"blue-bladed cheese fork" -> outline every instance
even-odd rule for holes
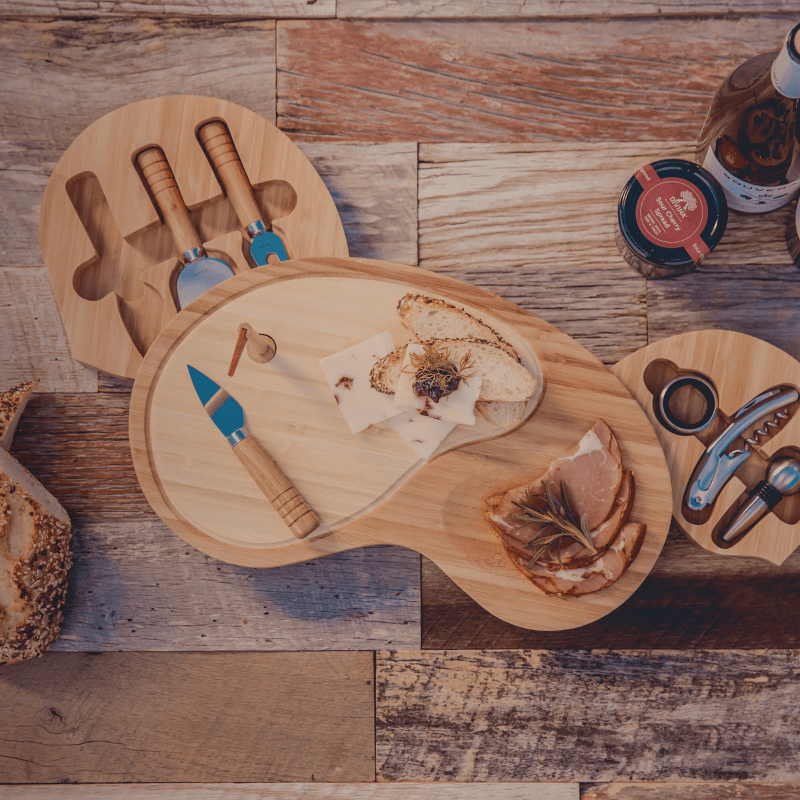
[[[228,440],[236,456],[296,537],[303,538],[317,528],[320,522],[316,515],[270,457],[244,428],[244,414],[241,405],[216,383],[191,365],[187,365],[196,393],[212,421]]]

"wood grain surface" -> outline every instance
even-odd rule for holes
[[[303,139],[319,137],[364,141],[520,142],[566,140],[642,141],[695,139],[700,129],[712,95],[723,78],[744,59],[779,48],[791,25],[791,19],[765,16],[708,17],[700,24],[693,18],[558,20],[543,25],[526,22],[395,22],[327,21],[278,23],[278,125],[286,132]]]
[[[420,590],[419,555],[409,550],[382,546],[362,549],[272,570],[249,569],[214,560],[189,547],[160,521],[141,517],[123,521],[100,521],[76,525],[73,536],[73,562],[62,630],[53,651],[282,651],[415,649],[420,647]]]
[[[115,800],[246,800],[484,800],[490,791],[492,800],[579,800],[579,784],[554,783],[475,784],[419,783],[405,782],[401,784],[376,783],[342,784],[324,783],[304,784],[297,783],[267,784],[141,784],[135,785],[115,784],[113,790]],[[83,785],[77,786],[45,786],[3,787],[3,800],[103,800],[108,797],[108,786]],[[796,794],[786,794],[787,800],[795,800]],[[752,800],[772,800],[772,797],[759,797]]]
[[[204,0],[200,3],[189,0],[172,0],[165,2],[158,0],[2,0],[2,14],[19,18],[36,17],[84,18],[88,17],[179,16],[206,18],[235,17],[251,19],[302,18],[335,17],[336,0]]]
[[[249,654],[54,653],[0,673],[0,728],[15,733],[0,740],[0,774],[4,783],[137,782],[370,781],[374,779],[374,697],[372,652],[351,653]]]
[[[756,651],[637,652],[604,650],[587,652],[514,650],[510,651],[478,651],[378,652],[376,664],[376,759],[379,780],[513,781],[517,780],[604,781],[624,777],[630,781],[739,780],[790,782],[798,780],[796,708],[800,659],[796,650]]]
[[[741,783],[686,783],[682,782],[666,783],[635,783],[588,784],[581,787],[581,800],[797,800],[800,796],[800,785],[786,783],[759,783],[755,782]]]

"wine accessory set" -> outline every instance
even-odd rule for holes
[[[762,54],[745,62],[730,74],[715,94],[697,144],[694,163],[680,158],[654,162],[638,170],[622,191],[618,207],[617,244],[625,260],[647,278],[668,278],[692,272],[717,245],[725,232],[729,209],[745,213],[764,213],[785,206],[800,193],[800,127],[797,123],[798,99],[800,95],[800,23],[789,32],[779,52]],[[800,238],[800,207],[795,221]]]

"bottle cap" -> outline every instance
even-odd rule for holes
[[[650,278],[664,278],[691,272],[720,241],[727,225],[728,209],[722,187],[710,173],[698,165],[682,159],[664,159],[646,165],[637,171],[622,190],[618,206],[617,244],[624,258],[642,274]]]
[[[789,98],[800,98],[800,23],[789,32],[782,48],[772,65],[772,80],[775,87],[780,93]]]

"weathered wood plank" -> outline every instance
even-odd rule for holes
[[[300,147],[322,177],[336,204],[345,229],[351,256],[384,260],[413,265],[417,265],[417,147],[413,143],[369,144],[321,143],[300,143]]]
[[[765,16],[737,17],[580,20],[555,20],[543,22],[360,22],[330,21],[278,23],[278,118],[281,129],[299,138],[335,137],[363,141],[415,141],[510,142],[566,140],[649,141],[695,139],[712,96],[722,79],[743,60],[762,52],[778,49],[793,20]]]
[[[800,552],[795,553],[780,568],[755,558],[720,558],[697,547],[674,527],[653,570],[638,591],[618,609],[593,624],[576,629],[550,633],[529,631],[503,623],[480,608],[431,562],[423,558],[422,575],[422,647],[436,649],[563,648],[573,649],[612,648],[663,648],[687,650],[695,648],[800,648]]]
[[[520,304],[568,333],[604,361],[613,362],[647,344],[646,280],[623,260],[614,241],[617,200],[622,187],[637,168],[656,157],[667,157],[685,153],[684,143],[609,144],[599,143],[578,146],[567,144],[525,145],[422,145],[420,149],[419,188],[419,235],[420,265],[474,283]]]
[[[337,17],[345,19],[512,19],[516,20],[552,17],[560,18],[606,16],[666,17],[675,15],[780,13],[794,13],[796,9],[789,0],[750,0],[743,2],[718,1],[657,3],[632,0],[572,0],[566,3],[561,0],[499,0],[455,0],[404,0],[400,2],[389,0],[337,0]]]
[[[159,653],[49,654],[0,673],[0,730],[0,774],[5,783],[227,782],[296,781],[370,781],[374,780],[373,658],[370,652],[309,654],[163,654]]]
[[[71,18],[133,16],[180,16],[209,18],[232,17],[251,19],[304,18],[336,17],[336,0],[204,0],[200,3],[193,0],[171,0],[165,3],[158,0],[3,0],[0,10],[3,16],[23,18],[30,17],[50,17]]]
[[[0,391],[20,382],[39,379],[37,392],[97,392],[97,371],[78,363],[71,358],[65,329],[45,269],[33,267],[0,267],[0,383]]]
[[[795,651],[594,652],[536,651],[378,653],[376,664],[376,756],[379,781],[415,780],[504,781],[525,780],[613,781],[618,780],[722,780],[797,781],[800,771],[795,754],[798,744],[798,685],[800,681],[800,655]]]
[[[33,394],[19,423],[11,452],[25,466],[57,497],[75,524],[101,520],[109,522],[115,519],[156,519],[141,491],[132,465],[128,437],[128,417],[129,395],[125,393],[97,393],[93,394]]]
[[[489,796],[494,800],[579,800],[579,784],[557,783],[474,784],[408,783],[399,784],[320,784],[221,784],[211,785],[143,784],[135,785],[115,784],[113,792],[115,800],[252,800],[484,800]],[[108,798],[108,788],[83,784],[79,786],[1,786],[4,800],[101,800]],[[794,795],[789,794],[786,800],[794,800]]]
[[[800,358],[800,341],[797,334],[800,329],[800,260],[794,264],[787,244],[795,227],[794,217],[795,205],[791,205],[759,217],[733,214],[721,245],[696,272],[673,280],[647,282],[649,342],[688,331],[702,329],[730,329],[751,335],[774,344],[796,358]],[[782,244],[777,253],[773,243]]]
[[[676,783],[618,783],[581,786],[581,800],[798,800],[800,796],[800,786],[784,783]]]
[[[5,110],[0,119],[0,139],[47,140],[70,141],[89,124],[115,108],[141,99],[172,94],[210,95],[239,103],[275,121],[275,45],[273,21],[244,21],[128,18],[36,21],[8,20],[0,22],[0,106]]]
[[[143,518],[128,522],[109,522],[101,518],[96,522],[78,525],[73,537],[74,559],[61,636],[52,649],[59,651],[248,651],[418,649],[420,645],[419,598],[419,555],[403,548],[379,547],[357,550],[287,567],[261,570],[239,567],[212,559],[187,545],[160,521]]]

